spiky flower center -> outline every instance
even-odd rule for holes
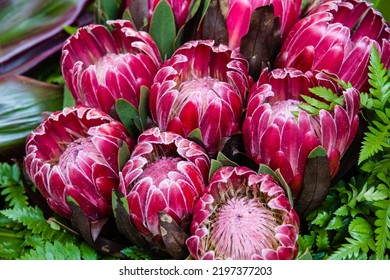
[[[261,255],[262,249],[275,249],[280,245],[278,240],[275,236],[275,228],[280,224],[280,217],[277,217],[278,213],[269,209],[266,203],[261,197],[244,195],[245,196],[236,196],[223,199],[212,214],[209,220],[210,235],[206,245],[206,251],[213,249],[216,255],[225,259],[229,258],[234,259],[250,259],[255,254]]]

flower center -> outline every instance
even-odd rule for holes
[[[153,178],[153,182],[157,187],[163,180],[167,178],[167,174],[171,171],[178,171],[177,166],[178,162],[182,159],[178,158],[170,158],[162,157],[151,163],[147,165],[147,166],[142,173],[139,178],[139,180],[143,179],[144,178],[149,177]]]
[[[128,56],[126,55],[128,54],[123,54],[107,53],[102,57],[98,60],[94,66],[96,67],[96,75],[98,83],[99,84],[105,84],[106,74],[108,70],[115,71],[118,67],[118,65],[122,65],[122,63],[118,64],[118,62],[125,61],[126,61],[124,57]],[[122,71],[118,71],[116,72],[120,72]]]
[[[67,175],[67,166],[70,164],[78,164],[78,159],[81,155],[83,157],[83,161],[88,164],[87,161],[90,161],[91,164],[95,162],[100,162],[104,160],[100,152],[96,148],[96,147],[91,140],[90,137],[80,138],[68,144],[65,150],[58,160],[58,165],[63,172]]]
[[[279,244],[275,236],[275,229],[278,225],[278,221],[273,214],[259,198],[245,196],[243,197],[234,197],[228,200],[214,213],[213,222],[210,226],[210,238],[209,243],[210,249],[215,251],[216,256],[220,256],[225,259],[229,258],[236,259],[250,259],[253,254],[261,254],[262,249],[269,248],[267,249],[277,248]]]

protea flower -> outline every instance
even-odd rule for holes
[[[168,239],[172,233],[162,225],[160,219],[164,219],[175,223],[180,230],[185,234],[184,240],[175,240],[175,247],[177,242],[181,247],[185,247],[184,243],[190,219],[195,201],[203,192],[207,183],[210,161],[204,150],[197,144],[177,134],[170,132],[162,132],[156,127],[147,130],[140,135],[130,159],[125,165],[120,176],[120,190],[125,196],[128,202],[130,219],[133,226],[144,239],[150,248],[158,248],[159,253],[171,255],[175,257],[177,253],[169,250],[172,245]],[[180,232],[175,233],[181,236]]]
[[[275,170],[279,169],[290,187],[294,198],[300,194],[307,157],[314,148],[322,146],[328,155],[331,177],[335,176],[339,168],[341,158],[356,135],[359,123],[358,115],[360,103],[358,90],[351,88],[343,91],[344,101],[344,106],[336,105],[331,112],[322,108],[317,115],[311,115],[297,106],[302,100],[295,90],[300,90],[304,80],[303,75],[291,70],[274,70],[287,72],[283,74],[277,74],[281,78],[277,80],[277,76],[266,73],[264,75],[272,76],[267,83],[258,83],[252,88],[247,106],[247,110],[242,129],[244,146],[247,154],[258,164],[266,164]],[[264,77],[259,80],[264,81]],[[293,112],[298,112],[296,116]]]
[[[195,129],[200,129],[204,143],[210,155],[215,155],[219,141],[224,137],[228,137],[239,131],[239,126],[242,113],[244,100],[248,89],[252,84],[252,80],[248,74],[248,63],[238,52],[232,51],[223,45],[213,46],[213,41],[201,41],[189,41],[181,46],[164,64],[157,74],[150,92],[150,97],[149,101],[152,119],[164,131],[173,131],[187,138]]]
[[[135,0],[127,0],[127,7],[128,5],[133,20],[135,24],[138,29],[143,29],[145,26],[145,22],[147,22],[147,28],[150,23],[155,10],[157,6],[162,0],[141,0],[143,1]],[[175,22],[178,30],[186,23],[187,19],[188,20],[190,8],[191,8],[193,0],[167,0],[167,2],[171,8],[175,18]]]
[[[141,86],[150,87],[154,77],[160,66],[161,60],[158,48],[150,35],[145,32],[137,32],[129,21],[121,20],[107,21],[113,31],[109,31],[104,25],[89,25],[79,29],[76,34],[71,36],[65,43],[63,47],[61,61],[62,72],[67,86],[78,104],[99,109],[107,113],[111,113],[112,108],[118,98],[124,98],[136,108],[139,108]]]
[[[309,14],[294,25],[284,43],[275,63],[276,68],[293,67],[305,72],[310,71],[314,73],[321,71],[335,75],[340,79],[346,82],[350,82],[357,90],[364,91],[368,89],[368,66],[371,47],[375,46],[379,51],[386,67],[390,66],[390,28],[379,12],[374,9],[368,1],[352,0],[329,0],[323,2],[313,9]]]
[[[298,251],[297,243],[299,228],[299,219],[286,196],[284,191],[270,175],[258,174],[247,167],[221,167],[213,176],[205,192],[195,205],[191,227],[192,236],[186,242],[191,255],[196,259],[223,259],[246,260],[250,259],[281,260],[295,259]]]
[[[46,199],[50,207],[57,213],[66,218],[71,218],[71,211],[68,205],[68,199],[73,200],[83,211],[90,222],[102,220],[112,215],[111,202],[111,196],[112,190],[117,188],[119,183],[119,169],[118,156],[120,148],[126,144],[131,150],[135,143],[128,135],[124,126],[119,122],[113,119],[108,115],[98,110],[81,106],[75,107],[68,107],[52,114],[36,129],[28,136],[26,146],[26,155],[24,163],[27,174]]]
[[[302,0],[295,1],[293,0],[229,0],[229,5],[226,17],[226,22],[229,40],[229,48],[235,48],[240,47],[241,39],[248,33],[250,22],[249,20],[253,12],[256,8],[269,5],[273,6],[275,17],[279,18],[280,34],[282,40],[286,37],[293,25],[297,22],[300,17],[301,6]]]

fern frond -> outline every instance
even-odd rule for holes
[[[34,207],[28,206],[29,207],[18,209],[9,209],[1,210],[0,213],[12,220],[20,223],[29,230],[30,230],[32,235],[37,235],[44,240],[51,241],[55,240],[66,241],[74,241],[75,237],[74,235],[66,233],[64,230],[53,229],[44,217],[42,211],[38,207]]]
[[[390,147],[390,124],[386,125],[380,125],[377,121],[373,125],[368,127],[369,131],[365,133],[365,136],[361,148],[359,156],[359,164],[368,159],[374,156],[385,149]]]
[[[7,163],[2,163],[0,166],[0,195],[4,196],[5,201],[7,202],[9,207],[16,208],[25,208],[28,204],[28,198],[26,194],[23,186],[20,179],[20,173],[17,164],[11,165]]]
[[[390,249],[390,207],[389,190],[387,187],[388,196],[386,200],[382,200],[374,202],[374,205],[379,208],[375,213],[377,219],[374,224],[376,228],[375,231],[375,235],[376,259],[383,259],[387,250]]]
[[[371,86],[370,90],[370,94],[376,99],[380,101],[375,107],[380,110],[382,110],[385,104],[388,100],[390,93],[390,80],[388,72],[381,60],[380,54],[374,46],[371,50],[370,58],[369,71],[368,77],[369,75],[369,83]]]
[[[154,259],[156,258],[146,251],[138,247],[134,246],[129,246],[131,247],[127,247],[120,251],[123,254],[130,259],[135,260],[149,260]]]
[[[81,260],[81,253],[80,249],[75,245],[71,243],[62,243],[58,241],[54,241],[53,243],[47,242],[42,246],[34,248],[35,249],[30,250],[26,253],[19,259],[23,260]]]
[[[366,243],[352,238],[345,238],[345,240],[349,242],[348,243],[344,244],[339,248],[331,255],[329,257],[330,260],[337,260],[356,259],[360,259],[365,257],[368,251],[368,247]],[[364,251],[362,250],[365,249]]]

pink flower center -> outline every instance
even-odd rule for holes
[[[127,54],[123,54],[107,53],[96,62],[92,67],[96,67],[96,75],[98,83],[99,84],[105,84],[106,74],[109,70],[115,72],[117,69],[119,65],[123,65],[125,64],[121,61],[126,61],[126,56],[128,56]],[[122,71],[118,71],[116,72],[120,72]]]
[[[153,178],[153,183],[157,186],[165,179],[167,178],[167,174],[172,171],[178,171],[177,164],[182,160],[179,158],[173,158],[161,157],[163,158],[159,158],[155,161],[147,165],[147,166],[142,173],[139,178],[139,180],[143,179],[144,178],[149,177]]]
[[[67,174],[68,166],[70,164],[77,164],[82,162],[78,159],[82,157],[82,161],[87,165],[104,160],[100,152],[96,148],[96,147],[91,140],[90,137],[80,138],[68,144],[65,150],[58,160],[58,165],[64,174]]]
[[[209,244],[210,248],[206,248],[206,251],[211,250],[215,251],[216,256],[220,256],[225,259],[229,258],[236,259],[250,259],[255,254],[261,255],[262,249],[275,249],[280,245],[275,235],[275,229],[278,225],[278,218],[274,216],[275,212],[271,211],[266,204],[256,197],[252,198],[247,196],[242,197],[233,197],[225,201],[213,214],[211,220],[213,221],[210,225],[210,237]]]
[[[172,110],[171,117],[172,118],[178,115],[178,114],[185,105],[190,102],[196,105],[198,112],[199,116],[202,116],[205,111],[212,100],[217,98],[219,99],[223,99],[223,96],[221,96],[221,91],[223,91],[224,96],[227,96],[230,90],[233,94],[235,92],[232,86],[225,82],[221,82],[220,80],[209,77],[203,77],[201,78],[194,78],[191,80],[180,83],[178,89],[179,95],[175,102],[173,106],[174,110]]]

